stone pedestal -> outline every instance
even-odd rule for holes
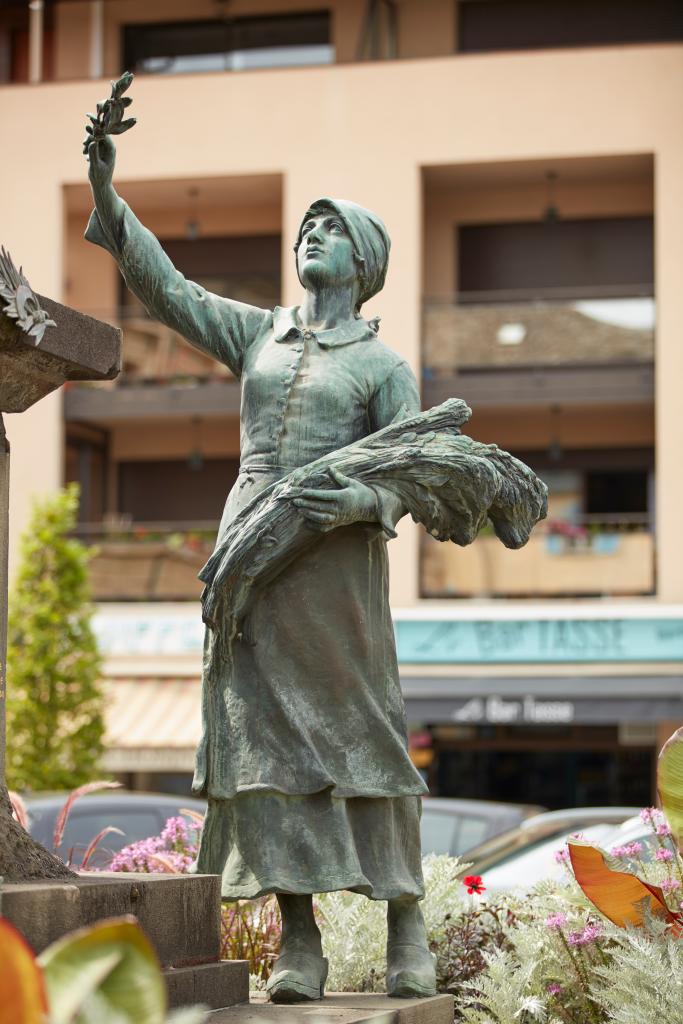
[[[135,916],[155,948],[164,972],[171,1007],[201,1003],[213,1009],[249,1001],[247,961],[220,961],[220,877],[212,875],[158,875],[115,873],[80,874],[71,882],[38,882],[7,884],[2,889],[2,913],[24,936],[34,952],[39,953],[51,943],[69,932],[109,917],[131,914]]]
[[[206,1024],[302,1024],[360,1024],[364,1022],[378,1024],[453,1024],[454,998],[448,994],[426,999],[402,999],[390,998],[382,994],[363,994],[343,993],[327,995],[322,1001],[289,1005],[274,1005],[259,997],[246,1006],[237,1006],[211,1013]]]

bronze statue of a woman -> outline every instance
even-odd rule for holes
[[[204,656],[203,731],[193,789],[209,798],[197,869],[222,875],[223,898],[233,900],[276,893],[282,916],[282,946],[267,989],[273,1002],[322,998],[328,968],[313,912],[312,893],[348,889],[388,903],[387,991],[395,996],[427,996],[435,993],[435,973],[419,903],[423,893],[419,825],[421,796],[427,788],[408,757],[405,719],[388,598],[387,538],[405,510],[390,493],[335,474],[338,489],[304,489],[292,501],[320,538],[262,592],[250,615],[250,638],[234,639],[229,657],[216,649],[209,630]],[[265,310],[213,295],[182,276],[112,186],[116,147],[108,135],[89,147],[89,170],[95,206],[85,237],[113,254],[128,285],[150,314],[229,367],[241,384],[241,462],[238,480],[228,496],[218,538],[253,495],[289,472],[421,408],[417,386],[409,365],[379,341],[376,325],[361,318],[360,307],[383,287],[391,242],[381,218],[351,202],[320,199],[305,212],[295,247],[298,274],[306,293],[300,306]]]
[[[224,629],[207,615],[202,694],[203,730],[193,787],[209,799],[197,870],[221,874],[223,898],[235,900],[276,893],[282,916],[282,945],[267,989],[273,1002],[290,1002],[322,998],[327,972],[311,901],[314,893],[348,889],[388,903],[387,990],[393,996],[428,996],[435,993],[435,968],[420,907],[423,891],[419,823],[424,783],[408,756],[405,718],[389,604],[387,542],[408,506],[388,480],[366,483],[331,465],[324,473],[325,486],[292,486],[281,498],[308,539],[255,594],[239,628]],[[304,212],[294,249],[304,296],[300,306],[264,310],[211,294],[176,271],[155,237],[143,227],[112,187],[115,144],[95,126],[94,141],[86,142],[95,207],[85,236],[114,255],[127,284],[150,314],[229,367],[241,384],[241,460],[238,480],[228,496],[219,531],[215,560],[258,497],[314,461],[355,443],[420,412],[418,388],[410,366],[379,340],[377,322],[364,319],[360,310],[384,285],[391,242],[381,218],[352,202],[322,198]],[[429,527],[435,535],[468,543],[489,515],[503,542],[518,547],[543,511],[546,489],[534,478],[535,508],[521,528],[518,524],[525,503],[498,473],[483,502],[488,459],[508,460],[517,475],[530,472],[493,446],[480,446],[468,506],[459,482],[450,486],[454,525]],[[452,475],[436,469],[429,453],[430,478],[442,483]],[[439,443],[431,429],[414,456]],[[275,541],[264,532],[257,535],[257,549]],[[428,517],[439,503],[428,494]]]

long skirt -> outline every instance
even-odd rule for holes
[[[269,893],[307,894],[348,889],[381,901],[401,896],[423,897],[419,833],[420,797],[374,798],[335,798],[327,791],[307,796],[290,796],[278,793],[240,794],[231,800],[210,800],[202,841],[202,853],[198,865],[198,871],[221,871],[223,898],[230,899],[254,898]]]
[[[198,871],[222,874],[224,898],[250,898],[268,892],[308,893],[349,889],[380,899],[422,894],[419,823],[421,795],[427,788],[408,756],[406,723],[389,605],[386,540],[381,527],[361,523],[323,534],[257,596],[242,640],[233,641],[227,653],[207,636],[202,689],[204,733],[198,753],[194,789],[208,797],[209,807],[198,860]],[[232,513],[251,497],[252,487],[245,486],[237,502],[231,494]],[[265,475],[252,486],[257,491],[268,481]]]

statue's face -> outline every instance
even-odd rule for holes
[[[343,222],[333,211],[313,215],[307,219],[302,227],[300,244],[297,253],[297,261],[299,276],[305,287],[317,290],[323,287],[345,286],[354,282],[357,276],[357,269],[352,241]]]

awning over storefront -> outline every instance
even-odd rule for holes
[[[409,723],[431,724],[566,725],[617,725],[621,723],[655,723],[659,721],[683,721],[683,675],[581,676],[426,676],[402,674],[401,680]],[[111,772],[192,772],[194,765],[194,753],[200,738],[200,680],[191,678],[123,678],[107,680],[106,753],[102,767]]]
[[[634,722],[683,721],[683,676],[626,676],[614,677],[578,676],[449,677],[401,676],[408,721],[429,724],[460,723],[464,724],[547,725],[574,724],[598,725]]]
[[[194,767],[194,753],[200,737],[200,686],[199,679],[135,678],[110,680],[105,683],[107,700],[104,768],[111,772],[156,771],[172,772],[192,771]]]

